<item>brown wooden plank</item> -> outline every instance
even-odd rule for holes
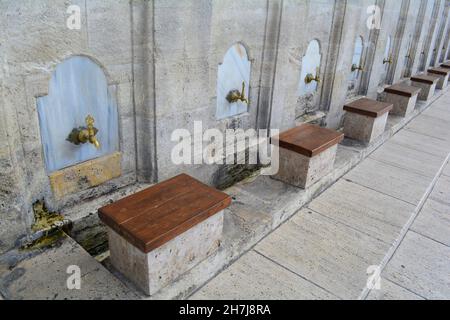
[[[419,75],[413,76],[411,77],[411,81],[423,83],[429,84],[431,85],[435,83],[439,80],[439,77],[429,75],[421,74]]]
[[[403,96],[407,97],[411,97],[417,94],[421,91],[421,88],[416,87],[402,84],[396,84],[391,86],[384,89],[385,92]]]
[[[282,133],[277,137],[272,137],[272,142],[278,142],[279,147],[287,149],[304,155],[310,157],[312,157],[343,141],[344,134],[336,131],[305,123]]]
[[[431,73],[440,75],[445,76],[449,73],[450,73],[450,69],[441,67],[435,67],[437,68],[432,68],[428,69],[428,73]]]
[[[372,99],[362,98],[345,105],[343,109],[346,111],[363,115],[370,117],[377,118],[393,109],[393,104],[391,103],[380,102]]]
[[[447,61],[441,64],[442,69],[443,68],[447,68],[450,69],[450,61]]]
[[[99,216],[102,221],[138,248],[144,252],[148,252],[162,245],[223,209],[231,205],[231,197],[226,194],[208,186],[187,175],[182,174],[118,201],[112,204],[99,209]]]
[[[142,208],[156,207],[168,201],[182,193],[190,190],[199,183],[187,175],[183,174],[162,182],[152,187],[146,189],[124,198],[112,204],[103,207],[99,209],[99,212],[106,215],[116,223],[121,224],[137,215],[141,214]]]

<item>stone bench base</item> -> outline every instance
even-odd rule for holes
[[[386,95],[386,102],[391,103],[394,105],[393,110],[392,108],[391,114],[396,115],[403,117],[404,117],[408,116],[411,112],[413,112],[417,101],[418,95],[416,95],[412,97],[401,96],[396,94],[388,93]]]
[[[397,116],[405,117],[414,111],[418,96],[421,90],[421,89],[416,87],[403,84],[398,84],[385,88],[386,95],[385,102],[393,104],[393,108],[390,113]]]
[[[427,101],[433,97],[437,86],[437,82],[432,84],[422,83],[424,82],[419,82],[411,80],[411,85],[422,89],[418,96],[418,99],[423,101]]]
[[[152,295],[162,288],[173,282],[177,278],[194,267],[209,256],[217,251],[221,243],[223,224],[223,210],[158,248],[148,253],[142,252],[125,239],[110,228],[108,228],[108,235],[111,264],[127,278],[132,281],[135,285],[148,295]]]
[[[344,120],[344,135],[349,138],[360,141],[364,143],[369,144],[377,138],[384,132],[388,116],[388,113],[386,113],[381,116],[376,118],[354,113],[346,112]]]
[[[279,170],[277,174],[271,177],[297,187],[306,188],[322,178],[333,170],[337,149],[337,145],[336,145],[313,157],[309,157],[287,149],[279,148]]]

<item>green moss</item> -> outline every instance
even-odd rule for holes
[[[66,236],[65,232],[61,228],[64,224],[64,220],[63,216],[57,213],[48,211],[43,200],[34,203],[33,208],[35,221],[31,228],[32,232],[37,233],[42,233],[42,235],[38,238],[28,243],[24,244],[21,248],[23,250],[33,250],[40,249],[53,246],[58,243],[58,241]]]
[[[33,232],[36,232],[46,230],[50,230],[57,227],[61,225],[64,220],[63,216],[58,213],[48,211],[43,200],[41,200],[34,203],[33,206],[35,221],[31,228]]]
[[[49,232],[46,232],[45,235],[36,240],[26,244],[21,247],[21,250],[35,250],[52,247],[58,244],[60,239],[62,239],[66,237],[66,235],[62,230],[56,229]]]

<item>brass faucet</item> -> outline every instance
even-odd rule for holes
[[[249,103],[248,99],[246,98],[245,97],[245,81],[243,81],[242,84],[242,91],[240,92],[236,89],[229,92],[226,98],[229,103],[234,103],[238,101],[241,101],[247,104]]]
[[[306,75],[305,79],[305,83],[308,84],[312,82],[313,81],[317,81],[315,82],[320,83],[321,80],[319,74],[319,72],[320,70],[318,66],[316,69],[316,75],[314,76],[313,74],[309,73]]]
[[[95,119],[90,115],[88,115],[85,120],[86,122],[86,127],[74,128],[66,140],[77,145],[84,144],[88,142],[94,145],[98,149],[100,148],[100,144],[97,139],[96,134],[98,133],[98,129],[94,127]]]
[[[392,58],[390,57],[387,58],[389,59],[385,59],[383,60],[383,64],[389,63],[390,64],[394,63],[393,62]]]
[[[353,64],[351,68],[352,73],[353,72],[357,70],[361,71],[362,72],[364,71],[362,66],[360,66],[362,65],[358,66],[355,64]]]

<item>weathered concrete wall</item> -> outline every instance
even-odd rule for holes
[[[192,132],[194,120],[202,121],[203,129],[216,128],[222,131],[228,128],[274,128],[283,130],[294,126],[302,114],[320,110],[326,114],[322,124],[335,128],[341,125],[343,104],[349,99],[366,94],[374,99],[384,87],[388,76],[395,82],[403,78],[409,34],[413,35],[413,46],[409,68],[412,74],[448,53],[448,0],[405,0],[401,1],[367,0],[152,0],[26,0],[20,1],[6,0],[0,2],[0,74],[0,135],[5,138],[0,140],[0,251],[12,246],[17,238],[28,233],[33,220],[32,203],[44,197],[50,209],[55,210],[139,181],[149,182],[162,180],[184,171],[210,184],[234,179],[243,169],[216,165],[174,165],[170,158],[172,148],[176,143],[170,139],[174,129],[185,128]],[[39,124],[36,108],[36,98],[48,94],[49,79],[57,64],[74,55],[87,55],[104,70],[109,85],[115,86],[119,116],[120,148],[122,155],[122,176],[97,187],[79,191],[58,200],[53,195],[43,160]],[[244,44],[251,62],[250,88],[248,112],[221,120],[216,120],[217,80],[218,67],[228,49],[235,43]],[[311,40],[319,41],[321,55],[320,72],[321,82],[313,94],[299,96],[298,90],[303,57]],[[356,36],[364,38],[363,66],[365,70],[355,83],[349,83]],[[66,25],[68,5],[78,5],[81,10],[81,30],[70,30]],[[373,4],[380,7],[382,29],[369,29],[366,24],[371,12],[366,9]],[[386,40],[389,34],[393,40],[393,64],[387,68],[383,63]]]

